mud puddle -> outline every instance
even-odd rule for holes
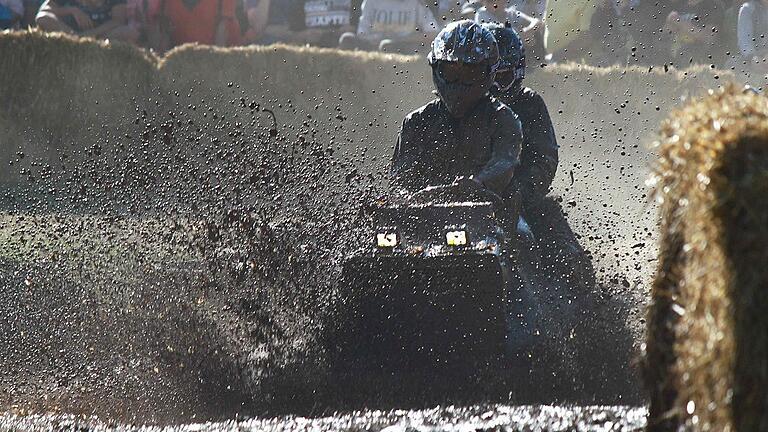
[[[645,408],[621,407],[598,407],[520,406],[496,405],[492,406],[450,407],[422,410],[362,411],[320,418],[311,418],[290,416],[267,419],[232,420],[215,423],[197,423],[169,427],[135,426],[104,423],[94,420],[79,419],[72,416],[36,416],[18,417],[11,415],[0,416],[0,431],[15,431],[26,432],[56,430],[96,431],[177,432],[274,431],[379,431],[388,432],[491,431],[520,432],[537,431],[562,432],[569,431],[640,431],[645,425],[647,412]]]

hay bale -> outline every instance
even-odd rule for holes
[[[768,194],[768,98],[732,87],[727,90],[714,92],[673,114],[663,127],[655,176],[657,198],[661,201],[662,231],[659,267],[652,289],[652,303],[649,313],[645,362],[646,384],[651,394],[649,430],[672,430],[681,425],[704,431],[745,431],[768,430],[768,300],[764,291],[768,285],[768,209],[765,198]]]
[[[186,45],[173,50],[159,63],[163,85],[171,94],[178,93],[177,102],[183,107],[191,103],[199,107],[214,106],[214,111],[223,109],[235,99],[243,96],[275,109],[279,123],[291,124],[308,118],[333,118],[340,114],[349,120],[336,123],[344,128],[330,131],[336,142],[344,142],[354,149],[365,147],[370,154],[389,159],[401,121],[407,113],[434,97],[431,73],[425,59],[419,57],[281,45],[222,48],[194,45]],[[562,144],[568,145],[585,135],[591,137],[590,120],[597,120],[607,143],[623,142],[628,137],[646,136],[661,120],[671,106],[702,85],[716,86],[723,73],[700,67],[682,71],[674,70],[630,68],[598,68],[573,64],[560,64],[532,69],[528,83],[542,94],[550,107],[559,134],[564,137]],[[587,147],[596,148],[597,144],[585,140]],[[204,121],[202,110],[198,110],[199,120]]]
[[[331,136],[344,152],[349,148],[367,148],[380,155],[389,158],[400,123],[407,112],[423,104],[431,98],[431,78],[425,62],[415,57],[363,52],[350,52],[328,49],[279,45],[232,48],[214,48],[205,46],[187,45],[171,51],[160,65],[160,74],[167,89],[186,97],[181,99],[184,107],[189,103],[226,112],[232,101],[242,97],[274,110],[280,125],[300,124],[314,118],[323,123],[316,137],[330,142]],[[198,112],[200,121],[204,112]]]
[[[193,104],[221,110],[234,99],[244,96],[277,110],[280,123],[289,124],[309,116],[326,119],[339,116],[347,120],[324,122],[333,127],[323,132],[351,148],[366,147],[370,154],[388,159],[400,122],[406,113],[432,98],[431,74],[424,58],[379,53],[347,52],[330,49],[278,45],[263,47],[218,48],[193,45],[178,47],[161,59],[135,47],[36,31],[2,33],[0,47],[8,55],[0,67],[0,95],[0,121],[15,125],[39,151],[46,146],[56,150],[69,143],[95,142],[98,137],[93,129],[115,130],[132,121],[137,109],[163,113]],[[630,119],[637,125],[638,113],[616,107],[624,101],[643,106],[641,127],[651,127],[672,103],[706,78],[706,85],[712,85],[714,72],[699,70],[665,72],[615,68],[601,69],[575,65],[556,65],[532,70],[531,84],[540,90],[553,108],[559,130],[565,136],[581,135],[586,118],[625,123]],[[11,156],[0,154],[0,163],[5,164],[19,147],[30,147],[17,138],[4,135],[3,144],[10,141]],[[665,107],[661,112],[653,111],[653,106]],[[207,121],[199,109],[199,119]]]
[[[0,69],[0,124],[13,124],[15,130],[2,131],[0,162],[5,168],[18,150],[38,154],[54,153],[65,146],[70,146],[74,152],[108,133],[119,134],[121,126],[136,118],[137,105],[150,109],[154,104],[150,101],[153,91],[156,58],[129,45],[77,38],[62,34],[48,34],[34,30],[19,32],[5,32],[0,34],[0,51],[4,54]],[[3,175],[2,181],[11,181],[17,173],[10,172]]]
[[[145,98],[150,95],[156,60],[152,55],[128,45],[78,38],[62,34],[48,34],[34,30],[30,31],[3,33],[0,37],[0,50],[6,55],[0,66],[0,92],[2,96],[2,111],[5,115],[23,122],[46,126],[58,130],[72,129],[73,125],[85,119],[113,116],[135,111],[135,107],[130,106],[132,98],[138,97]]]

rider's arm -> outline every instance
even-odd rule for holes
[[[490,160],[474,178],[486,187],[496,193],[501,195],[512,180],[520,156],[522,141],[522,131],[521,124],[516,114],[505,105],[499,104],[496,108],[496,127],[493,132],[493,152]]]
[[[508,13],[512,16],[514,23],[515,27],[521,29],[521,32],[524,34],[537,30],[540,24],[540,20],[525,13],[517,10],[516,8],[512,7],[510,11],[508,8]]]
[[[523,130],[526,148],[521,155],[521,163],[516,175],[520,187],[524,206],[539,201],[548,193],[556,173],[559,161],[558,154],[559,148],[553,124],[543,98],[539,95],[526,90],[525,103],[517,104],[524,113],[518,111],[521,117],[525,119]]]

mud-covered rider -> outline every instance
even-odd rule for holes
[[[496,40],[500,50],[500,64],[491,93],[515,112],[522,123],[523,139],[520,162],[510,189],[519,194],[523,219],[519,229],[529,229],[541,248],[543,261],[556,268],[556,277],[574,285],[590,284],[590,266],[587,257],[563,216],[562,211],[554,200],[545,198],[549,191],[558,168],[559,148],[554,128],[545,102],[539,94],[523,85],[526,72],[526,58],[524,44],[518,33],[509,25],[485,24]]]
[[[513,179],[519,166],[523,137],[522,127],[517,115],[507,106],[491,95],[500,58],[498,46],[491,32],[473,21],[465,20],[450,24],[440,32],[434,41],[428,57],[438,98],[409,114],[402,123],[392,162],[391,173],[395,187],[412,193],[429,186],[463,183],[490,190],[503,198],[509,213],[505,230],[512,234],[516,228],[518,203]],[[508,292],[509,297],[507,350],[511,355],[526,352],[534,343],[534,333],[535,309],[531,293],[516,283],[517,288]]]
[[[517,32],[511,27],[498,24],[485,24],[484,26],[491,31],[497,41],[500,53],[500,64],[491,93],[516,113],[522,124],[523,138],[520,165],[514,178],[520,193],[524,216],[532,217],[537,210],[541,201],[549,191],[558,167],[558,152],[559,148],[553,125],[546,105],[542,97],[531,89],[523,86],[526,68],[525,48]]]
[[[508,190],[518,165],[523,136],[520,122],[513,111],[490,95],[500,58],[497,43],[489,31],[473,21],[465,20],[449,24],[437,36],[428,57],[438,98],[409,114],[402,123],[391,166],[391,172],[395,185],[409,192],[414,192],[429,186],[451,184],[457,181],[468,181],[502,195]]]

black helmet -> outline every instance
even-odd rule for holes
[[[498,44],[500,53],[500,59],[499,72],[512,72],[510,82],[500,85],[504,91],[516,84],[520,84],[525,77],[526,61],[524,44],[517,31],[508,24],[506,25],[493,23],[484,25],[494,36]]]
[[[428,61],[432,67],[433,79],[438,95],[452,116],[459,118],[465,116],[486,96],[493,86],[500,58],[497,44],[491,32],[471,20],[464,20],[449,24],[437,36],[433,42],[431,51],[428,56]]]
[[[498,45],[491,32],[471,20],[462,20],[447,25],[436,37],[432,44],[432,48],[428,56],[428,60],[431,66],[439,61],[454,62],[462,62],[468,64],[476,64],[487,63],[495,71],[500,58]]]

